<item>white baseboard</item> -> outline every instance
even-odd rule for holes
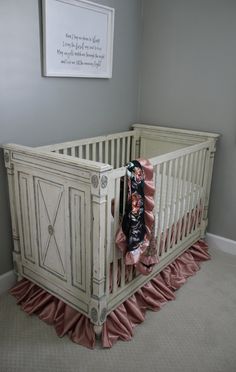
[[[16,282],[17,281],[17,277],[13,270],[10,271],[1,275],[0,276],[0,295],[2,294],[11,288]]]
[[[206,236],[206,240],[210,247],[213,249],[215,248],[227,253],[231,254],[236,255],[236,241],[232,240],[219,236],[209,233],[207,233]]]

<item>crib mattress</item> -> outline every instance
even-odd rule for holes
[[[203,193],[203,187],[199,185],[189,181],[183,180],[179,180],[174,177],[169,177],[165,176],[159,175],[156,181],[156,192],[155,203],[156,217],[159,221],[159,227],[160,231],[164,231],[164,229],[170,227],[174,222],[179,220],[183,218],[186,214],[198,207],[200,208],[201,201]]]
[[[203,187],[199,185],[189,181],[183,180],[179,180],[174,177],[169,177],[165,176],[159,175],[156,181],[156,191],[154,213],[157,220],[158,228],[160,232],[164,231],[168,228],[173,225],[174,222],[180,220],[191,211],[195,210],[196,208],[200,209],[201,201],[203,193]],[[115,237],[114,232],[114,219],[111,214],[112,227],[111,225],[111,231],[112,241]]]

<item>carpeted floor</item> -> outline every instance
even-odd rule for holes
[[[61,339],[57,337],[53,327],[47,325],[35,316],[27,316],[15,303],[15,299],[6,294],[0,297],[0,372],[41,372],[45,371],[54,372],[141,372],[236,372],[236,255],[231,255],[211,249],[212,260],[202,264],[201,270],[176,292],[177,297],[176,301],[168,302],[158,313],[148,312],[144,323],[135,328],[135,335],[132,341],[128,342],[119,341],[111,350],[100,349],[90,350],[72,343],[67,337]]]

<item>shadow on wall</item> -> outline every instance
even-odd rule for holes
[[[3,149],[0,148],[0,240],[0,275],[12,270],[13,265],[12,264],[12,254],[11,254],[13,246],[11,227],[10,209],[9,200],[7,178],[7,174],[4,163]]]

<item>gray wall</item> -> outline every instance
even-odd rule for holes
[[[137,62],[140,48],[140,0],[102,0],[97,2],[115,8],[114,58],[112,79],[49,78],[42,77],[41,58],[42,54],[41,41],[41,1],[33,0],[0,0],[0,43],[1,47],[0,70],[0,143],[14,142],[25,145],[34,145],[47,144],[91,136],[127,129],[129,125],[137,120],[138,72],[138,66]],[[10,229],[10,222],[6,180],[1,154],[0,156],[0,275],[12,268],[11,255],[12,243]]]
[[[143,2],[143,31],[142,70],[139,119],[143,122],[158,123],[168,126],[217,132],[221,133],[222,137],[217,150],[212,189],[208,231],[215,234],[236,240],[236,0],[149,0]]]

